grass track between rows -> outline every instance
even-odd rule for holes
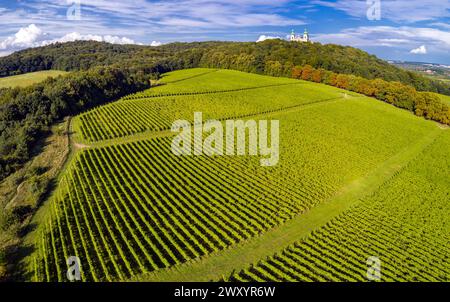
[[[224,93],[237,92],[253,90],[264,88],[279,87],[295,85],[304,85],[307,83],[301,82],[297,83],[292,83],[272,84],[257,86],[239,88],[231,89],[217,90],[205,91],[193,92],[171,93],[166,93],[151,95],[141,95],[124,97],[123,100],[132,100],[130,101],[139,100],[143,100],[156,98],[169,97],[189,96],[202,95],[215,94]]]
[[[154,138],[172,136],[176,134],[170,130],[165,130],[159,131],[149,130],[144,132],[143,132],[126,136],[94,142],[88,142],[82,139],[78,136],[75,140],[78,142],[85,144],[86,147],[102,147],[125,143],[134,142],[147,139]],[[281,113],[287,113],[296,111],[303,110],[316,106],[333,103],[341,101],[345,99],[345,97],[336,97],[338,98],[333,98],[316,101],[304,104],[300,104],[288,107],[278,109],[268,112],[264,112],[253,114],[245,115],[237,117],[236,119],[248,119],[264,117],[268,117],[272,115],[277,115]],[[223,122],[226,119],[216,119]]]
[[[247,267],[278,252],[288,246],[305,237],[313,231],[324,225],[330,220],[359,203],[361,199],[373,193],[384,183],[393,177],[428,146],[434,142],[445,130],[437,129],[389,159],[365,176],[352,182],[343,188],[332,198],[307,212],[297,216],[289,221],[266,232],[260,236],[252,238],[233,247],[181,265],[134,277],[131,281],[155,281],[159,282],[170,281],[180,282],[185,281],[197,282],[218,280],[234,271],[238,271]]]

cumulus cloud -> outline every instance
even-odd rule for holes
[[[77,32],[73,32],[56,39],[45,39],[49,36],[41,30],[38,26],[33,24],[22,28],[15,34],[0,42],[0,56],[7,55],[15,51],[26,48],[43,46],[59,42],[63,43],[84,40],[89,40],[101,42],[106,42],[114,44],[140,44],[126,37],[122,37],[109,35],[105,35],[81,34]],[[161,45],[161,42],[152,41],[151,46],[157,46]]]
[[[18,48],[22,48],[31,47],[43,36],[43,31],[34,24],[32,24],[27,27],[22,28],[13,36],[8,37],[4,41],[0,42],[0,49],[3,50]]]
[[[65,35],[63,37],[51,40],[43,41],[39,45],[46,45],[55,43],[60,42],[70,42],[83,40],[84,41],[89,41],[106,42],[114,44],[137,44],[134,40],[128,38],[108,35],[103,36],[99,35],[93,35],[91,34],[83,35],[77,32],[73,32]]]
[[[425,45],[423,45],[419,47],[411,50],[410,53],[415,54],[427,54],[427,49]]]
[[[260,35],[258,39],[257,38],[256,42],[261,42],[266,40],[275,39],[282,39],[278,36],[272,36],[264,35]]]
[[[157,41],[152,41],[150,44],[150,46],[155,47],[160,46],[163,44],[161,42]]]

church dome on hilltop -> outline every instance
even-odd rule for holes
[[[302,36],[300,35],[296,35],[294,30],[292,29],[290,36],[290,41],[293,42],[311,42],[309,35],[309,34],[306,28],[305,28],[304,32]]]

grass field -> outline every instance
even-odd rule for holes
[[[43,71],[28,73],[20,75],[0,78],[0,88],[5,88],[24,87],[29,86],[33,84],[41,82],[45,80],[49,77],[55,77],[66,74],[68,72],[53,70],[49,70],[47,71]]]
[[[450,280],[448,233],[449,195],[448,156],[442,156],[450,146],[449,133],[435,124],[381,102],[320,84],[220,70],[194,69],[170,73],[162,78],[163,85],[87,112],[74,119],[75,139],[86,148],[79,151],[65,172],[55,193],[35,220],[39,226],[29,239],[37,249],[27,260],[30,280],[64,281],[67,256],[77,255],[81,260],[83,281],[145,280],[162,281],[254,280],[299,281],[366,281],[367,257],[378,256],[383,264],[383,280]],[[276,119],[280,121],[280,161],[275,167],[261,167],[257,156],[176,157],[171,151],[171,133],[167,131],[173,121],[181,118],[192,121],[193,111],[201,111],[206,118]]]
[[[450,96],[439,94],[437,94],[441,100],[449,106],[450,106]]]

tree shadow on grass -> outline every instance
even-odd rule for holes
[[[29,264],[27,264],[26,259],[28,257],[36,250],[35,246],[31,244],[25,244],[21,241],[7,247],[5,250],[7,257],[7,263],[10,263],[7,268],[8,272],[8,277],[7,281],[11,281],[22,282],[32,280],[32,276],[33,272],[29,268]],[[19,231],[19,235],[22,239],[23,236],[36,229],[37,225],[33,223],[29,223],[23,228]]]

